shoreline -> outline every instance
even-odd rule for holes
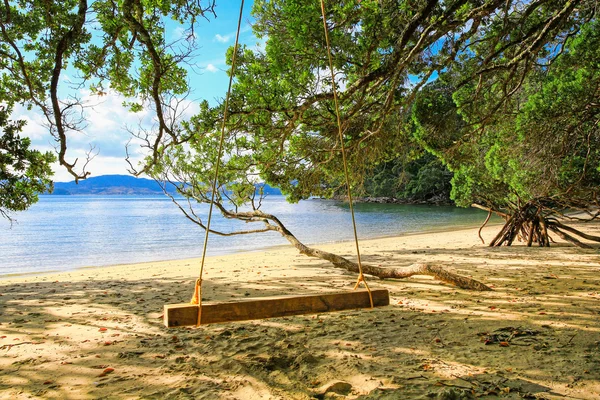
[[[65,272],[0,280],[0,399],[53,398],[67,399],[134,398],[294,399],[329,398],[324,392],[344,389],[336,398],[450,398],[447,390],[464,390],[465,395],[484,397],[495,391],[508,399],[527,398],[600,398],[600,324],[597,311],[600,307],[599,245],[590,250],[577,249],[561,241],[548,248],[517,246],[491,248],[481,244],[476,228],[362,240],[361,253],[365,263],[396,268],[424,261],[477,280],[493,288],[489,293],[463,290],[422,275],[400,280],[380,280],[366,276],[371,288],[388,289],[391,303],[386,307],[174,329],[165,329],[162,318],[163,305],[186,302],[191,297],[198,271],[198,258],[79,269]],[[205,301],[235,301],[258,297],[352,291],[357,274],[334,268],[327,262],[301,255],[289,245],[262,251],[210,257],[206,265],[202,296]],[[342,256],[355,257],[353,241],[318,246]],[[599,236],[600,223],[582,225],[586,233]],[[486,226],[482,236],[489,241],[498,228]]]
[[[203,236],[201,230],[192,225],[165,199],[152,202],[142,196],[127,199],[135,202],[102,200],[97,196],[91,201],[41,201],[29,212],[16,216],[19,221],[14,232],[8,229],[1,231],[0,260],[0,276],[15,276],[15,273],[32,274],[71,270],[82,267],[94,267],[194,257],[200,256]],[[456,229],[456,224],[467,226],[477,226],[485,220],[482,211],[430,206],[371,205],[365,209],[359,222],[360,239],[434,231],[440,229]],[[300,206],[290,205],[280,195],[263,205],[277,211],[284,222],[300,240],[308,244],[334,243],[341,239],[352,239],[348,210],[342,205],[335,205],[319,200],[301,202]],[[237,252],[252,251],[288,243],[275,232],[265,236],[249,235],[229,237],[211,237],[208,250],[211,256]],[[87,224],[80,224],[76,213],[72,216],[68,210],[74,207],[84,214],[99,207],[103,210],[87,220]],[[221,227],[225,230],[249,227],[223,220]],[[56,207],[58,212],[49,214]],[[328,219],[322,219],[323,212]]]
[[[11,280],[50,276],[84,271],[108,269],[131,266],[149,266],[156,263],[195,262],[199,263],[202,257],[184,257],[182,258],[177,258],[156,260],[92,266],[80,266],[65,270],[55,270],[36,272],[30,272],[12,273],[0,275],[0,283]],[[458,226],[449,226],[441,228],[434,228],[430,230],[409,232],[397,235],[384,235],[376,237],[361,239],[359,236],[359,244],[386,239],[400,239],[407,237],[445,233],[456,233],[478,229],[468,225],[460,225]],[[253,250],[235,250],[225,253],[206,256],[207,261],[220,257],[231,256],[241,256],[272,251],[283,250],[296,250],[290,243],[273,245]],[[307,244],[307,246],[319,248],[324,247],[329,248],[338,245],[354,245],[354,240],[341,240],[339,241],[332,241],[313,244]],[[491,228],[501,225],[500,223],[488,223],[485,228]],[[477,242],[473,244],[482,244],[477,236]],[[355,256],[355,253],[349,257]]]

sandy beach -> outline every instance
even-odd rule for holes
[[[600,261],[598,245],[590,250],[579,249],[560,241],[549,248],[517,246],[491,249],[480,243],[476,228],[361,241],[364,263],[394,267],[424,262],[442,265],[450,271],[475,278],[494,288],[489,292],[465,291],[422,275],[398,281],[369,279],[371,287],[389,289],[392,305],[381,308],[174,329],[163,327],[162,305],[189,301],[200,262],[194,259],[83,269],[50,275],[13,277],[0,280],[0,399],[44,398],[61,399],[299,399],[322,398],[373,399],[457,399],[478,398],[599,399],[600,393]],[[302,256],[291,247],[276,247],[265,251],[214,257],[207,259],[203,296],[208,300],[228,300],[275,295],[320,293],[352,289],[357,276],[331,267],[327,262]],[[316,246],[354,259],[352,242]],[[600,224],[578,225],[579,229],[600,236]],[[488,242],[499,228],[485,227],[482,235]]]

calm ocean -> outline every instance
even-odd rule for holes
[[[161,196],[57,196],[43,196],[30,210],[14,215],[17,221],[11,228],[9,222],[0,218],[0,275],[72,270],[79,267],[96,266],[197,257],[201,255],[204,232],[186,218],[169,199]],[[482,223],[487,214],[478,210],[449,207],[376,204],[358,204],[355,208],[359,235],[362,239],[462,226],[476,226]],[[311,244],[349,240],[353,238],[348,204],[316,199],[307,200],[294,205],[288,204],[282,196],[270,196],[263,203],[263,211],[274,214],[303,242]],[[288,243],[277,234],[271,232],[266,233],[225,237],[210,235],[208,255],[257,250]],[[253,226],[223,219],[218,216],[213,219],[212,228],[232,232],[236,227],[247,228]],[[208,212],[206,207],[200,210],[200,214]]]

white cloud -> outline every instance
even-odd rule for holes
[[[186,31],[185,27],[179,26],[174,29],[171,36],[173,40],[177,40],[181,39]]]
[[[26,123],[22,130],[22,134],[27,137],[28,137],[34,142],[46,141],[48,133],[48,129],[44,126],[47,122],[44,116],[40,113],[36,113],[33,111],[29,111],[24,107],[20,105],[15,105],[11,117],[12,120],[22,120]]]
[[[226,61],[224,57],[217,58],[212,58],[201,60],[196,65],[205,72],[215,73],[225,71],[227,68]],[[210,80],[213,78],[207,78]]]
[[[206,65],[205,70],[212,73],[218,72],[219,70],[216,66],[211,63],[210,63]]]
[[[92,94],[88,91],[82,90],[79,94],[83,103],[87,106],[84,111],[86,123],[81,132],[75,131],[68,132],[67,147],[67,161],[72,162],[78,158],[76,171],[82,166],[86,158],[86,152],[92,147],[97,155],[85,168],[95,176],[110,174],[128,174],[129,166],[125,160],[126,156],[126,145],[132,137],[128,129],[136,130],[140,127],[148,129],[156,125],[156,115],[149,109],[145,109],[137,113],[133,113],[121,105],[126,99],[122,96],[112,92],[100,97]],[[10,118],[16,120],[20,119],[28,121],[23,130],[23,135],[32,139],[32,147],[42,151],[55,151],[56,142],[44,124],[45,119],[41,113],[35,109],[31,110],[16,105]],[[178,105],[179,119],[188,119],[198,111],[198,103],[188,100],[182,100]],[[145,150],[141,148],[139,140],[132,140],[130,144],[130,153],[132,164],[136,167],[145,154]],[[67,171],[57,163],[52,167],[55,172],[55,181],[70,181],[74,179]]]
[[[224,35],[217,34],[214,36],[214,40],[221,43],[226,43],[230,41],[233,35],[232,34]]]
[[[222,43],[227,43],[231,41],[235,36],[236,32],[232,32],[225,35],[217,34],[215,34],[214,39],[214,41]],[[252,25],[250,24],[246,24],[241,27],[240,32],[242,34],[253,31],[252,30]]]

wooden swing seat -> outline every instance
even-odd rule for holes
[[[264,297],[232,302],[203,302],[201,307],[200,325],[271,318],[307,314],[311,314],[365,308],[371,308],[369,293],[365,290],[356,290],[339,293],[332,293],[292,296]],[[166,327],[196,326],[198,321],[199,305],[187,303],[164,306],[164,323]],[[376,307],[389,305],[389,294],[387,289],[372,290],[373,305]]]

